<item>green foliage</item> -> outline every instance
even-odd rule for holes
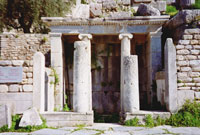
[[[145,119],[145,126],[148,127],[154,127],[154,121],[152,117],[152,115],[147,115]]]
[[[3,28],[5,28],[9,29],[13,28],[19,30],[23,29],[24,33],[29,33],[31,33],[29,32],[38,33],[45,33],[49,32],[49,30],[46,25],[42,22],[41,17],[53,17],[64,16],[65,13],[69,10],[71,6],[75,1],[76,0],[71,0],[67,3],[64,3],[63,0],[13,0],[0,0],[0,14],[1,12],[0,19],[0,29],[2,32]]]
[[[57,87],[55,86],[59,84],[59,77],[55,69],[53,68],[51,68],[52,72],[51,76],[55,77],[54,78],[54,82],[49,82],[52,84],[54,84],[54,87]]]
[[[13,116],[12,117],[12,122],[11,129],[10,127],[9,129],[7,125],[0,128],[0,132],[30,132],[38,130],[45,128],[48,128],[46,124],[46,120],[45,119],[41,117],[41,118],[43,122],[43,124],[39,126],[33,126],[19,127],[19,123],[21,119],[21,116],[19,115],[15,115]]]
[[[182,81],[181,80],[177,80],[177,83],[182,83]]]
[[[169,5],[168,4],[166,10],[166,14],[169,14],[167,15],[173,16],[177,14],[178,12],[178,11],[175,6]]]
[[[174,126],[185,126],[200,127],[200,104],[195,101],[191,102],[193,101],[187,100],[186,102],[178,112],[179,113],[174,114],[168,119],[166,120],[166,124]]]
[[[125,125],[128,126],[139,126],[139,120],[136,116],[135,118],[125,121]]]
[[[195,101],[193,101],[187,100],[180,110],[176,113],[171,115],[171,117],[167,119],[163,119],[159,117],[158,117],[155,119],[153,119],[151,115],[147,115],[145,119],[145,125],[139,125],[138,122],[139,122],[138,118],[135,117],[134,119],[128,120],[125,122],[125,125],[130,126],[141,126],[152,127],[162,125],[169,125],[177,127],[183,126],[190,127],[200,127],[200,103],[198,103]]]
[[[193,4],[192,8],[195,9],[200,9],[200,0],[195,0],[195,4]]]

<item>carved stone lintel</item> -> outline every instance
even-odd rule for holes
[[[90,34],[79,34],[78,38],[81,40],[87,40],[85,41],[90,40],[92,39],[92,35]]]
[[[125,34],[120,34],[119,37],[120,41],[121,40],[126,37],[128,37],[129,40],[133,38],[133,35],[129,33]]]

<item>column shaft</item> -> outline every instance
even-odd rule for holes
[[[123,70],[124,72],[123,57],[125,56],[129,56],[130,54],[131,47],[130,40],[133,36],[132,34],[121,34],[120,33],[119,38],[121,41],[121,77],[120,81],[121,79],[120,84],[120,97],[121,97],[120,101],[121,105],[120,103],[121,109],[122,114],[124,111],[124,101],[123,103],[124,99],[124,88],[123,84],[124,80],[123,75],[124,77]]]
[[[75,46],[74,57],[74,64],[73,77],[74,89],[73,104],[73,108],[75,112],[80,112],[84,113],[88,112],[90,108],[89,105],[89,101],[90,99],[88,97],[90,92],[89,89],[88,79],[89,69],[88,71],[89,59],[88,61],[89,50],[87,42],[83,41],[76,41],[74,45]]]
[[[88,83],[89,87],[88,89],[89,93],[88,96],[89,102],[88,100],[89,104],[88,102],[89,106],[89,111],[92,111],[92,80],[91,65],[91,43],[92,35],[90,34],[81,34],[78,36],[80,40],[85,41],[87,43],[88,51],[88,56],[87,58],[89,63],[88,66],[88,71],[89,69],[88,74]]]
[[[123,71],[124,75],[124,86],[124,101],[123,99],[124,105],[124,112],[128,112],[132,113],[137,110],[139,110],[139,91],[138,68],[138,57],[136,55],[133,55],[129,56],[125,56],[123,59],[123,63],[124,67]]]
[[[44,55],[40,52],[36,52],[34,55],[33,60],[33,74],[34,72],[33,77],[33,107],[36,107],[39,111],[40,112],[44,112],[45,104],[45,59]]]

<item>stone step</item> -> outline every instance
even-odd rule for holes
[[[72,126],[76,126],[82,124],[87,125],[85,126],[89,126],[93,124],[93,112],[86,113],[70,112],[43,112],[45,113],[41,113],[42,117],[46,120],[47,124],[47,126],[52,127],[59,127]]]
[[[153,119],[156,119],[158,116],[163,119],[169,118],[171,115],[171,113],[169,112],[155,111],[147,111],[139,110],[141,111],[136,111],[132,113],[126,113],[124,119],[124,121],[132,119],[136,117],[141,121],[143,121],[144,123],[145,118],[147,115],[151,115]]]

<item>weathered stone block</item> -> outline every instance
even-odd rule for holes
[[[8,86],[6,85],[0,85],[0,93],[3,93],[8,92]]]
[[[33,84],[33,79],[31,78],[28,79],[28,84]]]
[[[200,99],[200,92],[195,92],[195,98]]]
[[[117,19],[130,18],[132,13],[130,12],[111,12],[109,17],[113,19]]]
[[[180,61],[185,60],[185,57],[182,55],[178,55],[176,56],[177,60],[182,60]]]
[[[90,17],[100,17],[102,14],[102,4],[95,3],[91,3],[90,6]]]
[[[24,62],[23,60],[12,60],[12,65],[15,66],[22,66]]]
[[[190,66],[194,67],[198,67],[200,64],[200,60],[190,60],[189,62]]]
[[[200,54],[199,53],[199,50],[191,50],[191,54],[196,55]]]
[[[13,63],[10,61],[2,61],[1,59],[0,64],[0,66],[9,66]]]
[[[200,45],[196,45],[192,47],[195,49],[200,50]]]
[[[197,58],[197,56],[191,55],[186,55],[186,57],[185,55],[186,59],[191,60],[196,60]]]
[[[179,40],[179,42],[177,43],[184,45],[188,45],[190,42],[190,40]]]
[[[189,65],[189,61],[177,61],[177,65],[180,66],[188,66]]]
[[[177,54],[181,55],[185,55],[190,54],[190,51],[185,49],[181,49],[183,50],[179,50],[178,49]]]
[[[198,67],[192,67],[192,71],[200,72],[200,66],[196,66]]]
[[[181,67],[181,71],[186,72],[193,70],[190,68],[192,67]]]
[[[31,85],[23,85],[23,90],[26,92],[32,92],[33,90],[33,86]]]
[[[10,85],[9,88],[9,92],[19,92],[20,90],[20,85],[16,85],[18,84],[14,85]]]
[[[28,73],[25,75],[29,78],[32,78],[33,76],[33,74],[32,73]]]
[[[9,129],[11,126],[11,115],[9,107],[6,105],[1,105],[0,103],[0,128],[5,125],[8,125]]]
[[[192,40],[191,39],[190,44],[195,45],[199,43],[199,41],[197,40]]]
[[[152,6],[157,9],[161,12],[165,12],[166,10],[166,1],[156,1],[158,2],[154,2],[153,1]]]
[[[183,35],[183,39],[185,40],[189,40],[193,38],[193,35]]]
[[[194,82],[198,82],[199,83],[200,82],[200,78],[193,78]]]
[[[31,108],[33,109],[30,109],[24,112],[19,124],[19,127],[33,126],[37,126],[42,124],[42,121],[40,117],[39,113],[38,113],[36,108]]]
[[[89,18],[90,14],[89,5],[83,4],[79,4],[81,5],[77,5],[76,7],[72,12],[72,17],[75,18]]]
[[[123,5],[130,5],[131,4],[131,0],[121,0]]]
[[[192,45],[185,45],[185,49],[192,49]]]
[[[200,39],[200,35],[194,35],[194,39],[198,39],[199,40]]]
[[[187,78],[188,76],[187,72],[179,72],[181,73],[177,73],[178,78]]]
[[[189,76],[193,78],[195,77],[199,77],[200,75],[200,73],[198,72],[189,72]]]
[[[200,29],[194,28],[196,29],[187,29],[183,32],[186,34],[199,34],[200,33]]]
[[[184,49],[185,46],[183,45],[177,45],[176,48],[177,50],[182,49]]]
[[[187,99],[194,100],[194,91],[190,90],[178,90],[178,95],[177,100],[178,98],[178,104],[179,108],[184,104]]]
[[[117,4],[115,0],[111,0],[107,1],[109,0],[104,0],[103,3],[103,9],[109,10],[114,9],[118,8],[117,7]]]
[[[138,15],[145,16],[160,16],[160,11],[157,9],[149,5],[145,4],[143,4],[143,3],[139,5],[137,12]]]

